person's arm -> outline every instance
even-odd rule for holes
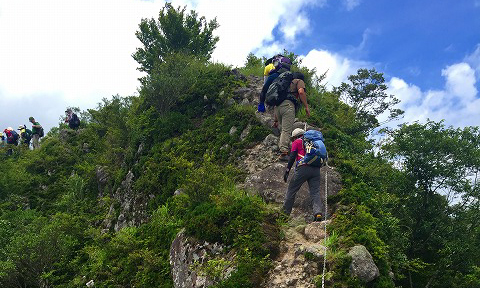
[[[298,152],[296,151],[291,151],[290,154],[289,159],[284,175],[283,180],[284,178],[284,182],[287,182],[289,173],[291,168],[295,162]]]
[[[301,102],[304,106],[306,111],[307,116],[309,117],[310,115],[309,107],[307,101],[306,93],[304,88],[299,88],[298,90],[299,98]]]

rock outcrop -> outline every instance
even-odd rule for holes
[[[352,262],[350,266],[350,270],[352,275],[365,282],[369,282],[375,279],[380,275],[378,267],[375,264],[370,253],[368,251],[363,245],[356,245],[350,249],[349,254],[352,258]]]
[[[217,243],[199,242],[192,238],[188,238],[182,229],[177,235],[171,246],[170,253],[170,263],[175,288],[203,288],[211,286],[217,281],[228,277],[235,268],[231,265],[233,256],[225,254],[225,247]],[[227,260],[219,263],[226,263],[221,272],[217,279],[212,279],[212,275],[207,275],[204,271],[203,267],[212,259],[222,259]]]
[[[148,200],[154,196],[152,195],[148,197],[144,195],[135,193],[132,187],[134,180],[134,174],[130,171],[129,171],[119,187],[113,195],[113,202],[110,207],[107,217],[103,222],[104,229],[107,231],[113,227],[114,231],[118,231],[124,227],[137,226],[148,221],[147,208]],[[97,183],[100,185],[101,182]]]

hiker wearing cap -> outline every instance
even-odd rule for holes
[[[309,118],[310,113],[305,90],[305,84],[303,80],[304,78],[303,74],[299,72],[293,72],[293,78],[288,89],[288,96],[279,105],[275,107],[274,120],[274,127],[281,126],[281,132],[278,145],[280,150],[279,161],[287,161],[289,152],[290,140],[290,136],[292,132],[295,119],[295,115],[299,104],[299,101],[305,108],[307,116]]]
[[[22,140],[21,143],[26,144],[27,147],[29,147],[31,138],[32,138],[32,132],[31,130],[26,128],[26,125],[20,125],[18,129],[21,132],[19,133]]]
[[[34,150],[39,148],[39,140],[42,135],[43,137],[43,129],[41,125],[39,124],[40,123],[35,121],[34,117],[29,117],[29,123],[30,121],[33,125],[32,126],[32,145]]]
[[[287,182],[290,170],[295,162],[297,162],[294,173],[289,183],[285,197],[283,207],[283,211],[289,216],[291,212],[295,201],[296,194],[304,182],[308,182],[310,198],[311,198],[313,206],[313,221],[321,221],[322,203],[320,193],[320,168],[306,164],[299,164],[305,155],[305,151],[302,137],[306,131],[297,127],[292,133],[293,140],[289,159],[283,178],[285,182]]]
[[[66,114],[65,123],[68,123],[69,127],[72,129],[76,130],[80,125],[80,121],[78,117],[75,113],[73,113],[72,109],[68,108],[65,112]]]

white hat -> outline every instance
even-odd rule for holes
[[[13,131],[13,128],[12,127],[8,127],[7,130],[12,131]]]
[[[293,130],[292,133],[291,137],[297,137],[303,135],[305,132],[306,131],[300,128],[297,128]]]

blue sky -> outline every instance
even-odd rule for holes
[[[403,1],[363,1],[349,11],[344,6],[331,3],[307,13],[308,17],[311,21],[311,34],[304,37],[304,44],[299,46],[300,53],[307,53],[312,49],[322,48],[331,51],[337,51],[348,57],[367,60],[378,65],[378,69],[386,74],[403,78],[408,82],[416,83],[423,89],[441,89],[444,83],[440,75],[441,69],[450,64],[462,60],[467,55],[473,53],[480,40],[480,7],[475,5],[475,1],[455,1],[451,0],[433,1],[421,1],[405,0]]]
[[[375,68],[384,74],[391,93],[403,100],[399,107],[406,111],[404,122],[445,119],[446,124],[456,126],[480,125],[480,97],[479,93],[480,63],[480,0],[404,1],[370,0],[243,0],[173,0],[175,6],[186,5],[208,19],[216,17],[220,25],[216,32],[220,39],[212,60],[241,67],[250,51],[259,56],[270,56],[281,51],[285,48],[303,57],[305,65],[320,72],[328,71],[325,83],[328,87],[337,86],[360,68]],[[28,123],[28,117],[33,116],[48,129],[58,125],[59,118],[67,106],[78,106],[83,110],[94,107],[103,99],[118,94],[124,96],[137,94],[139,71],[131,55],[140,44],[135,35],[140,19],[156,17],[165,1],[157,0],[144,1],[139,0],[0,0],[0,108],[0,128]]]

